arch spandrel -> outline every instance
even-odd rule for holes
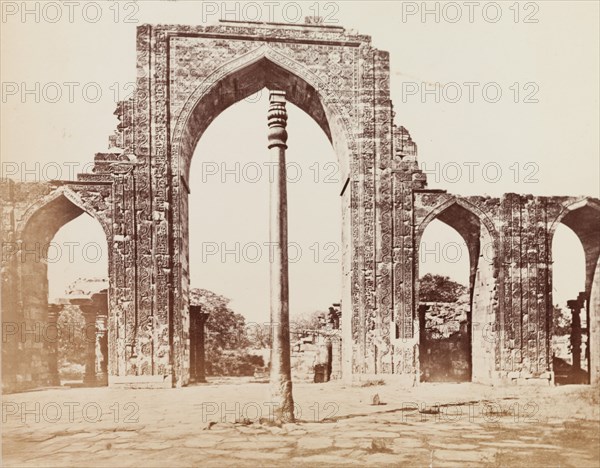
[[[444,192],[418,192],[415,207],[415,244],[418,245],[424,231],[431,221],[442,216],[444,212],[455,205],[459,207],[479,221],[487,230],[493,241],[496,247],[498,240],[498,233],[493,221],[494,217],[494,213],[488,213],[482,210],[475,202],[471,202],[468,198],[455,196]],[[443,221],[460,232],[453,224],[452,219]]]
[[[586,222],[600,223],[600,200],[588,197],[570,198],[555,200],[554,196],[549,202],[554,207],[549,211],[555,215],[549,218],[549,230],[550,238],[552,238],[559,224],[563,223],[572,229],[579,235],[578,230],[585,226]]]

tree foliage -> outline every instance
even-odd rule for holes
[[[252,349],[260,349],[271,348],[272,338],[272,330],[268,323],[249,323],[246,328],[247,338],[249,345]]]
[[[323,311],[317,311],[297,316],[290,320],[290,331],[293,339],[303,333],[318,330],[325,324],[325,318],[327,313]]]
[[[206,324],[206,338],[205,346],[207,350],[234,350],[247,347],[248,343],[245,330],[245,318],[240,314],[235,313],[229,306],[230,300],[227,298],[205,289],[193,288],[190,292],[190,305],[201,305],[202,311],[209,314]]]
[[[419,282],[419,301],[424,302],[456,302],[463,295],[467,292],[467,287],[450,279],[449,277],[440,275],[433,275],[428,273],[421,278]]]
[[[225,297],[208,290],[193,287],[190,291],[190,305],[202,306],[202,311],[210,314],[205,325],[205,339],[206,367],[208,374],[231,375],[230,370],[235,374],[234,369],[230,369],[223,363],[242,359],[249,344],[246,329],[245,318],[240,314],[235,313],[229,306],[230,300]]]
[[[85,319],[79,307],[75,305],[65,305],[59,316],[56,323],[59,333],[57,336],[58,344],[58,355],[60,363],[64,365],[68,363],[85,365],[86,357],[86,336]],[[94,339],[92,330],[89,339]]]
[[[562,336],[571,334],[571,329],[572,315],[569,310],[564,310],[559,306],[555,304],[552,317],[552,326],[553,324],[552,334],[555,336]]]

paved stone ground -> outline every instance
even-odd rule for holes
[[[132,466],[305,466],[323,465],[500,467],[511,466],[600,467],[600,424],[598,392],[586,386],[493,388],[471,384],[425,384],[415,388],[401,389],[389,384],[361,387],[332,382],[327,384],[295,384],[294,391],[300,417],[298,423],[275,426],[268,423],[269,405],[268,384],[228,381],[213,382],[208,384],[169,390],[124,390],[108,388],[60,388],[3,396],[3,466],[94,466],[109,467]],[[380,405],[372,405],[374,394],[379,394]]]

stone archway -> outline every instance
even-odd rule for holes
[[[452,222],[462,219],[471,249],[471,282],[473,311],[481,316],[482,330],[477,331],[483,351],[473,355],[472,379],[483,382],[550,382],[548,313],[551,302],[551,257],[548,247],[557,219],[580,229],[600,204],[596,199],[506,194],[498,198],[481,196],[455,197],[442,190],[430,189],[417,161],[417,146],[405,128],[394,124],[395,114],[390,95],[390,54],[372,47],[371,38],[339,27],[314,24],[293,25],[222,22],[214,26],[142,25],[137,28],[136,88],[131,99],[117,103],[118,128],[109,139],[112,153],[97,153],[92,173],[79,175],[77,181],[57,181],[49,184],[0,181],[3,253],[7,259],[2,262],[2,309],[9,312],[25,276],[14,256],[24,213],[33,214],[50,194],[63,192],[50,204],[58,214],[45,220],[50,226],[83,210],[97,217],[104,229],[109,243],[109,343],[109,384],[141,387],[168,387],[185,385],[189,381],[188,252],[187,212],[188,172],[192,151],[205,128],[223,109],[264,86],[285,90],[289,100],[312,116],[332,142],[341,166],[343,280],[342,315],[342,373],[344,379],[385,378],[413,384],[418,370],[417,267],[418,240],[427,220],[438,216]],[[597,246],[586,239],[600,230],[596,221],[588,231],[579,233],[586,250],[587,292],[594,311],[599,300]],[[16,385],[37,365],[35,357],[11,352],[23,359],[23,368],[3,368],[7,388],[21,388],[38,382]],[[591,369],[599,376],[597,363]]]
[[[600,352],[600,305],[598,301],[598,291],[600,283],[599,267],[600,263],[600,239],[597,234],[600,230],[600,204],[589,200],[583,199],[563,204],[559,213],[550,225],[549,233],[551,246],[554,234],[559,224],[563,224],[572,230],[580,241],[583,248],[585,261],[585,287],[577,299],[579,304],[573,304],[574,309],[579,306],[585,315],[584,320],[587,330],[586,334],[588,341],[583,359],[587,361],[587,383],[595,383],[600,381],[600,364],[599,360]]]
[[[210,123],[228,107],[252,95],[264,88],[285,91],[287,99],[313,118],[333,145],[344,177],[349,174],[350,142],[354,138],[347,122],[342,119],[339,107],[327,94],[327,84],[305,67],[283,55],[267,45],[263,45],[226,63],[206,77],[191,94],[180,113],[174,129],[171,149],[173,158],[178,159],[180,175],[188,182],[191,158],[198,141]]]
[[[346,140],[347,130],[340,126],[336,106],[332,105],[301,77],[296,75],[282,65],[285,61],[281,54],[266,46],[262,46],[255,51],[236,59],[214,72],[208,80],[211,85],[208,89],[203,83],[194,91],[181,114],[174,131],[173,158],[180,161],[180,180],[184,182],[184,187],[189,187],[189,174],[192,154],[198,141],[211,122],[230,106],[265,88],[275,89],[284,92],[287,100],[293,103],[315,120],[333,146],[340,164],[343,176],[339,185],[342,216],[341,234],[348,233],[351,216],[349,198],[349,191],[343,191],[348,172],[349,150]],[[188,232],[189,190],[179,190],[173,186],[173,197],[179,197],[179,202],[175,204],[180,207],[181,218],[174,220],[182,232]],[[181,298],[187,297],[190,282],[189,249],[189,242],[182,243]],[[342,294],[349,297],[351,287],[349,275],[343,275]],[[185,319],[188,315],[189,304],[184,302],[174,306],[180,309]],[[342,250],[342,264],[346,266],[349,262],[349,250]],[[314,77],[306,70],[301,70],[304,76],[308,76],[318,84],[318,78]],[[267,141],[266,109],[265,109],[264,140]],[[288,126],[288,133],[294,134],[293,126]],[[265,151],[263,156],[267,161],[268,155]],[[219,81],[213,81],[218,75]],[[301,67],[296,63],[296,70]],[[333,133],[330,128],[337,128]]]
[[[85,213],[97,221],[106,237],[110,240],[110,230],[106,219],[97,212],[74,191],[67,187],[50,188],[40,184],[39,188],[49,190],[46,194],[21,210],[12,200],[5,200],[13,205],[16,216],[13,232],[14,242],[3,243],[3,267],[10,265],[8,269],[3,268],[3,295],[2,299],[3,341],[3,384],[10,390],[60,384],[57,363],[57,348],[59,341],[73,331],[57,329],[57,323],[60,307],[49,304],[48,275],[49,250],[54,247],[57,257],[65,255],[74,262],[78,259],[69,249],[68,253],[59,245],[52,245],[53,238],[61,228]],[[95,384],[96,337],[94,334],[87,344],[87,384]],[[91,328],[95,327],[96,317],[96,313],[89,320]],[[6,246],[10,248],[7,255]]]
[[[450,197],[431,210],[417,226],[415,232],[415,242],[417,257],[415,264],[415,297],[418,297],[419,259],[421,240],[428,225],[435,219],[454,229],[463,239],[467,247],[469,259],[469,282],[468,287],[469,301],[466,320],[467,336],[462,337],[458,342],[450,344],[451,349],[465,347],[467,356],[463,356],[458,349],[462,362],[457,362],[458,369],[446,369],[450,374],[452,370],[459,373],[455,379],[479,382],[491,382],[495,351],[494,340],[488,339],[487,330],[496,322],[494,305],[495,300],[494,283],[494,264],[497,234],[489,218],[474,205],[457,197]],[[425,327],[423,311],[419,305],[419,328]],[[420,329],[420,341],[425,337],[424,330]],[[464,332],[459,328],[454,335],[459,335]],[[459,368],[466,364],[468,368],[463,370]],[[421,361],[425,358],[420,353]]]
[[[188,173],[191,154],[204,129],[225,108],[265,86],[285,90],[289,100],[309,114],[319,124],[332,143],[342,165],[343,181],[342,202],[344,217],[342,222],[344,262],[343,328],[351,339],[345,341],[344,374],[348,379],[356,373],[413,374],[414,348],[405,339],[413,339],[411,266],[392,254],[393,248],[410,251],[412,246],[397,229],[394,239],[394,217],[411,210],[409,196],[402,207],[393,202],[393,190],[408,195],[413,186],[422,186],[423,178],[414,179],[416,147],[405,129],[395,127],[389,92],[389,56],[373,48],[368,37],[350,33],[339,27],[305,26],[301,31],[276,25],[224,24],[214,27],[158,26],[145,25],[138,28],[138,82],[134,99],[121,104],[118,110],[123,124],[114,140],[122,146],[125,154],[134,155],[135,165],[132,174],[136,186],[129,194],[139,200],[134,228],[137,233],[135,245],[137,266],[135,293],[123,298],[123,303],[137,304],[124,311],[121,321],[138,324],[126,347],[124,375],[143,385],[184,385],[188,380],[187,337],[188,240],[186,232]],[[398,287],[392,286],[396,274]]]

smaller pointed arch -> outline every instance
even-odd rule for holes
[[[591,225],[595,230],[597,236],[600,236],[600,200],[583,197],[574,200],[569,200],[561,205],[558,215],[551,221],[549,231],[551,239],[560,223],[567,225],[579,235],[578,230],[580,230],[583,224]]]
[[[464,227],[457,228],[457,222],[462,218],[466,218],[468,224],[475,226],[480,223],[486,228],[495,245],[497,241],[497,232],[493,222],[486,213],[469,201],[460,197],[452,196],[433,208],[423,219],[417,227],[415,234],[415,242],[418,245],[424,231],[431,221],[437,218],[457,230],[462,236],[465,231]]]
[[[93,208],[86,204],[78,194],[67,186],[60,186],[53,191],[30,206],[21,217],[16,231],[18,240],[26,242],[34,237],[36,241],[49,242],[60,228],[84,213],[97,220],[101,226],[108,241],[110,237],[111,230],[108,222],[101,217]]]

